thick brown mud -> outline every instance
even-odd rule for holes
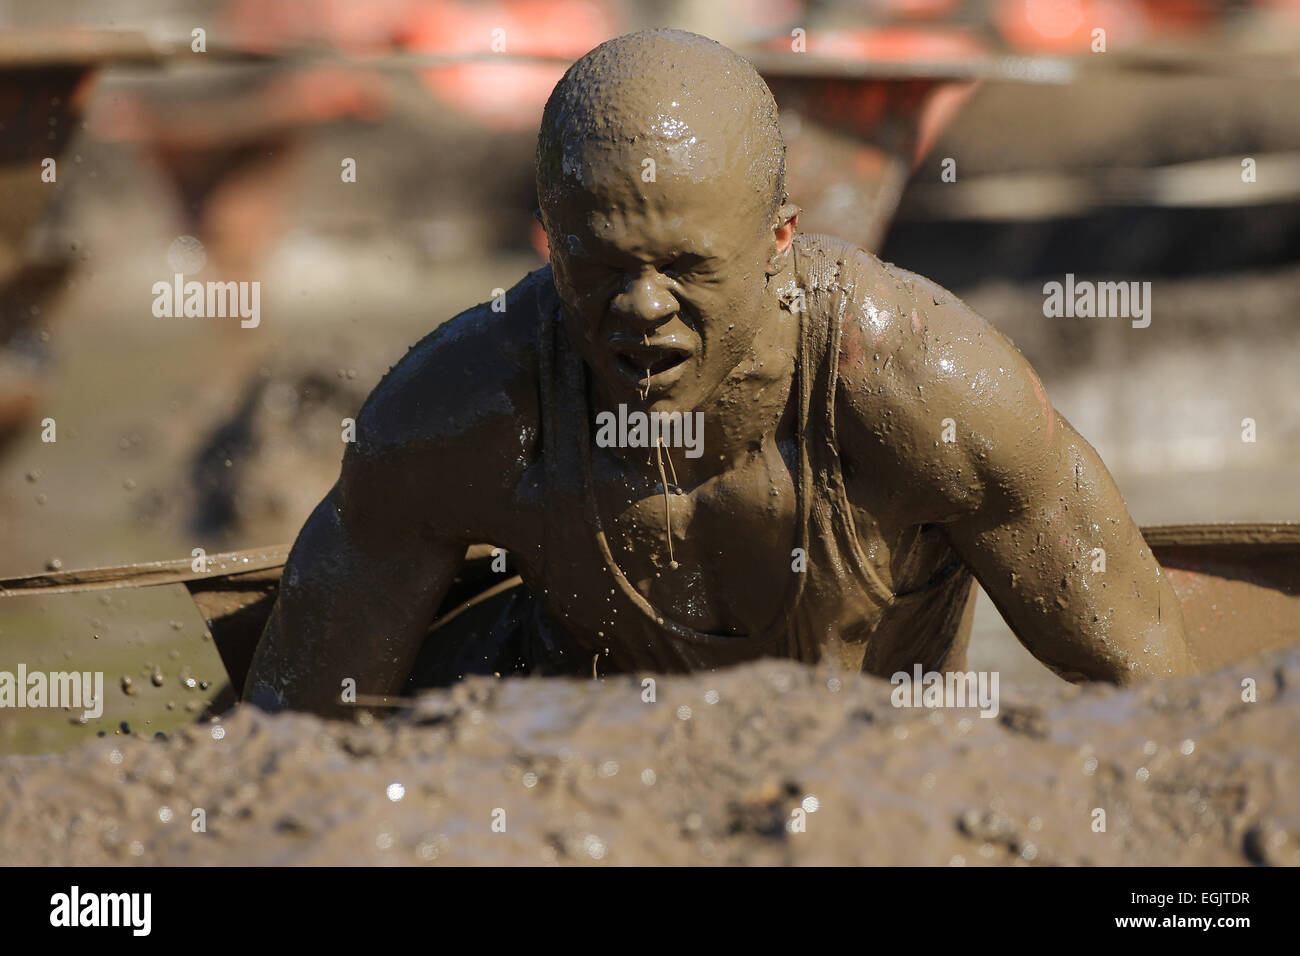
[[[772,659],[712,674],[659,678],[650,704],[637,678],[476,680],[426,696],[408,713],[366,725],[242,709],[216,724],[189,727],[167,739],[105,738],[68,754],[0,759],[0,862],[11,864],[600,864],[1239,865],[1300,863],[1300,776],[1294,749],[1300,730],[1300,649],[1287,649],[1209,674],[1120,688],[1098,685],[1003,695],[997,717],[981,718],[976,710],[895,709],[889,683]],[[1245,679],[1254,681],[1256,701],[1243,700]]]

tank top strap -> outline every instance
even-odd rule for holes
[[[841,346],[846,315],[859,299],[858,288],[863,280],[860,248],[843,240],[822,236],[806,236],[796,262],[803,266],[797,277],[806,294],[811,327],[809,338],[819,358],[809,377],[812,393],[806,440],[814,478],[811,508],[811,529],[833,566],[859,581],[876,603],[887,604],[894,600],[894,592],[886,585],[862,551],[843,475],[836,422]]]

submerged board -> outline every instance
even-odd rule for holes
[[[1208,524],[1147,527],[1141,530],[1179,598],[1192,655],[1204,671],[1264,651],[1300,642],[1300,523],[1262,523],[1258,524]],[[197,572],[191,559],[84,570],[52,572],[0,580],[0,598],[21,594],[51,594],[184,584],[208,625],[236,695],[240,694],[258,641],[274,603],[289,548],[284,546],[218,554],[205,558],[204,570]],[[520,583],[519,578],[489,572],[491,546],[475,545],[468,550],[464,567],[449,592],[431,629],[439,628],[474,605]]]

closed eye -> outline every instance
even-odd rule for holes
[[[683,277],[699,270],[701,266],[705,264],[706,258],[702,256],[693,254],[685,254],[672,261],[663,271],[667,275],[677,278]]]

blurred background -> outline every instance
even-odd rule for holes
[[[593,0],[270,0],[0,2],[0,577],[287,543],[338,474],[342,427],[384,372],[431,328],[545,262],[545,241],[534,221],[533,148],[543,102],[568,63],[608,37],[655,25],[703,32],[752,58],[776,92],[789,149],[789,184],[803,231],[838,234],[952,289],[1014,340],[1041,373],[1056,407],[1100,450],[1140,524],[1300,519],[1300,0],[685,0],[654,4]],[[174,587],[0,602],[0,667],[104,669],[110,690],[104,719],[86,726],[0,711],[0,751],[52,749],[96,732],[163,731],[196,718],[225,676],[186,592]],[[242,329],[238,319],[155,317],[153,285],[180,272],[189,280],[260,282],[260,325]],[[1152,321],[1043,317],[1043,283],[1077,279],[1152,282]],[[970,663],[1027,683],[1056,680],[1022,651],[983,598]],[[1243,441],[1243,419],[1255,422],[1255,442]],[[53,418],[58,441],[41,440]]]

